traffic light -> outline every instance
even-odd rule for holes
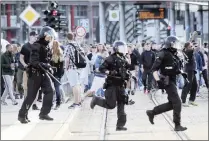
[[[59,11],[58,9],[57,11],[58,5],[56,2],[52,2],[50,5],[49,11],[48,9],[44,11],[44,15],[46,15],[46,18],[44,18],[45,23],[46,21],[46,26],[49,26],[53,28],[54,29],[56,30],[54,31],[59,31],[61,30],[60,25],[60,17],[61,13]]]
[[[169,25],[167,28],[167,36],[170,36],[171,35],[170,31],[171,33],[171,27]]]

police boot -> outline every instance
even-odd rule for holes
[[[52,121],[54,119],[52,118],[48,115],[39,115],[39,119],[41,120],[45,120]]]
[[[146,113],[149,118],[150,123],[153,124],[154,124],[154,114],[152,110],[147,110]]]
[[[116,131],[126,131],[128,129],[125,127],[116,127]]]
[[[187,130],[187,128],[182,126],[178,124],[176,124],[174,130],[175,131],[183,131]]]
[[[91,109],[95,109],[94,108],[96,104],[96,96],[94,94],[90,104]]]
[[[27,120],[26,117],[24,117],[18,116],[18,121],[19,119],[20,123],[25,124],[29,122]]]

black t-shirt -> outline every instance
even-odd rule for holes
[[[20,52],[21,55],[24,55],[24,62],[27,64],[29,64],[30,59],[31,47],[32,45],[29,43],[25,43],[27,44],[24,44]]]

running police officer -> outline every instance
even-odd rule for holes
[[[52,105],[54,90],[53,86],[52,81],[48,74],[44,72],[42,68],[44,68],[49,71],[51,70],[49,63],[51,59],[51,52],[50,45],[53,41],[56,36],[56,32],[50,27],[46,26],[44,27],[43,27],[39,34],[38,39],[32,46],[32,50],[31,53],[29,66],[27,71],[28,75],[28,80],[27,84],[28,88],[27,91],[27,95],[24,101],[20,110],[19,109],[18,120],[22,123],[27,123],[31,121],[29,120],[28,119],[28,110],[30,109],[31,105],[35,99],[38,91],[41,88],[42,89],[44,94],[43,103],[39,116],[40,120],[54,120],[49,115]]]
[[[177,56],[178,41],[177,37],[173,36],[168,36],[165,42],[165,47],[159,52],[155,61],[152,68],[153,74],[154,77],[157,82],[159,89],[165,89],[167,94],[168,94],[168,102],[161,105],[156,106],[153,110],[147,110],[147,114],[152,125],[153,123],[154,125],[154,116],[168,111],[173,110],[173,121],[175,124],[175,131],[183,131],[187,129],[186,127],[182,127],[181,124],[181,101],[179,96],[178,93],[176,85],[176,76],[181,73],[180,66],[180,62],[178,57]],[[158,70],[160,70],[160,72],[161,78],[158,74]]]
[[[116,127],[116,131],[123,131],[128,129],[124,127],[126,122],[126,114],[124,110],[124,107],[128,100],[128,96],[125,93],[125,82],[130,79],[129,78],[129,73],[128,75],[127,70],[130,66],[127,61],[125,57],[125,56],[127,52],[127,46],[124,42],[120,41],[116,41],[113,46],[114,53],[112,54],[108,57],[106,59],[100,67],[99,70],[100,72],[108,74],[106,81],[104,85],[104,89],[106,89],[105,94],[105,99],[99,97],[93,96],[90,106],[92,110],[96,105],[109,109],[114,109],[116,106],[116,101],[117,103],[117,115],[118,119]]]

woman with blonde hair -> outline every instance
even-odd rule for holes
[[[64,67],[63,67],[64,65],[63,52],[58,41],[55,40],[53,43],[52,48],[52,58],[51,65],[54,69],[54,75],[56,79],[60,81],[62,76],[63,76],[64,72]],[[55,109],[58,109],[59,108],[61,103],[61,99],[60,84],[55,81],[54,80],[54,85],[56,93],[56,105]]]

